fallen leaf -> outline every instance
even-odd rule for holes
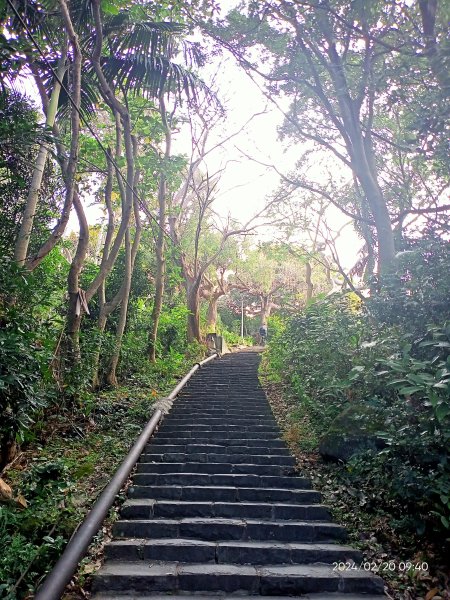
[[[2,479],[0,477],[0,502],[8,502],[12,500],[12,490],[10,486]]]
[[[23,495],[18,495],[14,500],[17,506],[24,509],[27,508],[27,502]]]
[[[436,596],[439,590],[438,588],[434,588],[430,590],[429,590],[425,597],[425,600],[430,600]]]

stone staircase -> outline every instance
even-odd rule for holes
[[[95,600],[163,599],[170,595],[216,597],[261,595],[275,597],[300,596],[317,600],[380,600],[383,596],[383,583],[380,578],[359,568],[340,571],[333,568],[335,563],[359,564],[363,559],[359,552],[345,545],[345,529],[331,521],[327,508],[321,504],[320,494],[313,490],[309,481],[295,473],[295,461],[284,442],[257,377],[259,357],[256,353],[243,352],[226,356],[207,365],[190,380],[142,455],[119,520],[114,526],[114,540],[106,546],[104,564],[95,576],[93,588]]]

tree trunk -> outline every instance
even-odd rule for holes
[[[61,148],[58,152],[66,190],[64,204],[61,215],[53,231],[34,257],[30,257],[26,262],[27,269],[34,270],[55,246],[61,238],[67,225],[73,205],[76,185],[75,178],[78,164],[80,123],[82,55],[78,36],[75,32],[66,0],[59,0],[62,17],[72,51],[71,63],[69,71],[71,84],[70,89],[72,101],[71,116],[71,136],[69,157],[67,162],[61,153]]]
[[[125,270],[122,297],[120,305],[120,312],[116,332],[116,336],[114,348],[109,367],[106,379],[109,384],[114,387],[117,387],[117,380],[116,371],[119,360],[123,336],[125,330],[132,276],[132,263],[131,248],[130,233],[128,229],[125,235]]]
[[[82,305],[79,299],[80,288],[79,287],[79,278],[86,255],[89,242],[89,229],[85,214],[77,192],[75,190],[73,200],[79,222],[80,230],[76,253],[71,264],[68,276],[68,294],[69,298],[66,330],[68,343],[66,359],[69,363],[65,366],[70,371],[75,364],[79,362],[80,357],[79,334],[83,309]]]
[[[16,240],[14,252],[14,258],[19,265],[24,265],[26,260],[40,191],[44,172],[49,150],[46,144],[42,143],[39,147],[38,153],[33,171],[32,177],[25,207],[19,232]],[[48,105],[46,115],[45,127],[51,129],[55,122],[61,87],[56,78]],[[66,70],[66,55],[64,51],[58,62],[57,71],[57,77],[61,81]]]
[[[218,314],[217,307],[219,296],[213,292],[212,292],[210,296],[208,304],[207,317],[207,333],[216,333],[217,322]]]
[[[157,269],[155,281],[155,295],[151,321],[151,326],[149,338],[149,360],[154,363],[156,359],[156,345],[160,315],[161,315],[164,287],[166,267],[165,260],[165,237],[166,215],[166,205],[167,183],[166,174],[161,172],[160,177],[158,194],[159,214],[158,224],[159,226],[156,248],[156,253]],[[165,133],[165,148],[164,159],[166,160],[170,157],[171,149],[171,133],[167,118],[166,109],[163,94],[160,94],[159,102],[162,122]]]
[[[187,306],[189,311],[187,321],[187,340],[189,344],[195,341],[201,342],[200,323],[200,316],[199,303],[200,305],[199,286],[195,282],[193,285],[187,285]]]
[[[308,302],[312,299],[313,295],[314,285],[313,287],[312,276],[312,269],[311,264],[310,262],[306,262],[306,271],[305,278],[307,289],[306,301]]]
[[[261,296],[261,326],[263,326],[267,327],[268,320],[270,316],[272,308],[272,304],[271,297],[270,295],[264,295],[266,296]]]
[[[107,320],[107,316],[104,311],[102,306],[101,307],[97,325],[98,335],[99,333],[99,339],[97,347],[94,354],[93,365],[93,372],[92,385],[93,389],[98,389],[100,386],[100,375],[99,371],[100,365],[100,360],[102,344],[102,339],[104,332]]]
[[[393,232],[389,212],[379,184],[376,166],[371,154],[370,131],[370,126],[366,128],[367,134],[367,140],[364,139],[358,105],[351,97],[349,87],[342,60],[337,50],[335,36],[329,20],[329,15],[324,11],[319,11],[318,15],[319,23],[327,43],[326,51],[329,59],[328,69],[339,106],[341,118],[345,129],[344,141],[350,158],[352,169],[361,185],[373,215],[377,232],[380,271],[384,272],[389,269],[395,256],[395,249]]]
[[[121,287],[112,300],[106,304],[104,281],[99,288],[99,296],[100,312],[98,324],[100,335],[104,332],[108,316],[121,304],[121,309],[117,328],[114,352],[110,360],[109,370],[106,377],[108,383],[115,387],[117,384],[116,371],[120,356],[123,336],[126,325],[127,314],[132,278],[136,256],[139,248],[142,230],[142,226],[139,213],[139,205],[136,192],[133,200],[135,223],[135,233],[132,245],[130,239],[130,228],[125,232],[125,267],[124,276]],[[100,384],[99,377],[99,366],[101,347],[101,337],[96,356],[93,384],[97,388]],[[112,208],[110,202],[106,204],[112,209],[109,218],[107,239],[113,224],[113,217]],[[136,191],[140,175],[140,170],[136,168],[134,179],[134,190]],[[138,149],[136,139],[133,138],[134,154],[137,158]],[[109,244],[105,242],[105,253],[109,252]],[[109,194],[105,193],[105,198],[111,198]],[[105,191],[109,191],[108,184]]]

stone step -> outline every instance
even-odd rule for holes
[[[122,506],[121,515],[124,519],[181,518],[192,517],[243,518],[254,518],[274,520],[286,519],[308,521],[325,521],[330,519],[330,514],[327,508],[320,504],[301,504],[266,502],[231,502],[209,501],[190,501],[156,500],[152,498],[131,498]]]
[[[181,472],[216,474],[254,474],[272,476],[297,476],[296,472],[291,466],[275,465],[266,465],[247,463],[238,464],[220,463],[173,462],[169,463],[157,462],[149,462],[142,455],[140,465],[146,465],[146,472],[163,473]]]
[[[226,486],[190,486],[172,485],[158,486],[145,484],[145,474],[136,474],[133,481],[133,485],[129,488],[129,498],[143,498],[166,499],[185,501],[211,501],[234,502],[258,502],[321,503],[321,494],[312,490],[303,490],[283,488],[245,488]]]
[[[194,416],[186,417],[180,417],[170,415],[164,419],[165,426],[176,427],[176,426],[183,427],[214,426],[223,427],[226,420],[226,427],[251,427],[256,426],[277,429],[276,423],[273,417],[257,417],[253,418],[239,417],[229,417],[225,419],[221,417],[198,417]]]
[[[287,595],[316,592],[383,593],[383,583],[380,578],[363,571],[354,571],[334,572],[330,565],[290,565],[256,566],[244,565],[162,562],[148,564],[143,561],[128,562],[110,561],[101,568],[94,581],[93,590],[148,592],[149,588],[153,591],[170,592],[222,592],[233,593],[244,591],[254,595],[272,595],[276,594]]]
[[[150,470],[147,471],[149,463],[139,463],[137,467],[137,473],[147,473],[145,480],[143,480],[145,485],[179,485],[186,486],[197,485],[247,487],[260,488],[258,487],[280,488],[311,489],[311,483],[309,479],[300,477],[292,477],[270,476],[251,474],[226,474],[204,473],[155,473],[151,471],[152,464],[150,464]]]
[[[358,551],[347,546],[331,544],[309,544],[250,541],[236,541],[212,542],[188,539],[172,539],[165,538],[152,540],[140,539],[118,540],[108,543],[105,547],[105,555],[107,559],[135,561],[144,560],[175,561],[183,561],[209,563],[224,564],[252,564],[256,565],[273,564],[326,563],[330,564],[334,562],[353,563],[357,565],[362,561],[362,554]]]
[[[224,424],[222,420],[222,424],[193,424],[188,426],[193,435],[196,432],[220,432],[225,435],[229,432],[240,433],[244,439],[247,435],[242,435],[250,431],[261,434],[270,433],[279,434],[279,429],[274,425],[261,425],[257,424],[247,425],[232,425]],[[164,420],[159,430],[160,431],[173,432],[173,436],[178,432],[187,429],[184,424],[172,424],[168,421]]]
[[[275,454],[260,455],[241,453],[243,454],[229,452],[221,454],[215,453],[177,453],[173,452],[159,453],[144,452],[141,456],[141,460],[147,462],[172,462],[176,463],[180,462],[187,463],[193,462],[200,463],[227,463],[235,465],[247,463],[263,465],[277,465],[294,467],[296,463],[292,456],[282,456]]]
[[[257,406],[252,408],[243,406],[240,408],[223,408],[200,405],[192,403],[187,403],[186,406],[175,403],[170,411],[170,415],[175,416],[184,416],[188,417],[194,414],[200,416],[208,417],[209,416],[216,417],[220,416],[227,417],[241,416],[258,417],[273,417],[272,410]]]
[[[292,595],[290,598],[301,600],[381,600],[387,596],[376,594],[378,595],[368,594],[344,594],[331,592],[329,593],[309,594],[298,596]],[[144,593],[138,595],[134,593],[130,595],[126,593],[117,592],[113,593],[105,592],[100,592],[92,597],[93,600],[168,600],[167,595],[153,594],[149,595]],[[240,593],[239,595],[222,593],[218,592],[211,594],[201,594],[200,599],[198,594],[178,593],[174,592],[171,596],[178,596],[184,600],[220,600],[255,599],[254,595]],[[271,595],[270,600],[286,600],[286,596],[275,596]]]
[[[230,440],[237,439],[243,441],[249,439],[256,439],[281,440],[280,430],[267,432],[253,431],[246,431],[244,434],[240,431],[232,431],[224,429],[214,430],[208,430],[208,428],[204,428],[200,431],[191,431],[191,429],[172,429],[164,429],[162,425],[158,430],[158,435],[162,435],[164,437],[171,437],[172,439],[181,438],[185,438],[202,439],[207,438],[211,440],[216,439],[226,439]]]
[[[117,538],[193,538],[207,541],[250,540],[290,542],[325,542],[344,541],[346,537],[345,528],[329,522],[273,520],[269,521],[250,519],[196,518],[164,519],[147,519],[119,520],[113,524],[113,535]]]
[[[237,400],[233,400],[228,394],[223,394],[214,401],[209,398],[202,398],[198,396],[190,396],[186,399],[178,398],[174,404],[174,407],[179,407],[191,410],[195,409],[204,410],[227,410],[238,411],[241,409],[245,411],[260,411],[258,410],[268,411],[272,414],[266,400],[251,401],[248,399],[241,398]]]
[[[269,448],[262,446],[248,446],[244,445],[240,446],[237,445],[232,447],[218,444],[199,444],[195,443],[183,444],[176,444],[177,439],[171,444],[149,443],[144,450],[144,454],[177,453],[184,453],[188,454],[192,453],[223,454],[227,453],[253,455],[263,455]],[[270,448],[270,455],[277,455],[292,456],[290,452],[287,448],[274,447]]]
[[[286,442],[280,439],[273,439],[267,440],[262,438],[258,439],[226,439],[203,437],[199,437],[193,438],[177,436],[176,438],[164,436],[158,433],[153,438],[151,443],[163,445],[172,444],[189,445],[187,444],[220,445],[230,447],[240,446],[244,444],[248,447],[252,446],[257,447],[274,448],[287,448]]]

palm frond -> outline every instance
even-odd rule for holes
[[[91,71],[83,69],[81,77],[81,99],[80,110],[83,116],[87,118],[94,114],[96,109],[95,105],[98,101],[99,97],[99,93]],[[68,73],[66,72],[62,81],[64,86],[60,92],[57,117],[58,120],[64,120],[70,116],[71,104],[66,89],[70,91],[69,87]],[[57,65],[57,60],[46,61],[46,64],[40,64],[41,72],[46,74],[43,80],[48,96],[50,96],[52,90],[55,83],[54,76],[49,67],[56,71]]]
[[[103,60],[103,68],[106,76],[127,93],[142,93],[149,98],[155,98],[164,92],[173,93],[180,99],[196,100],[199,92],[203,93],[213,98],[213,94],[206,84],[196,75],[184,67],[169,60],[165,57],[140,54],[130,55],[123,57],[114,56]]]
[[[80,110],[82,116],[88,120],[96,113],[96,105],[99,99],[100,95],[89,71],[83,70],[81,77],[81,87]],[[71,104],[65,89],[61,89],[57,117],[59,119],[69,119],[71,112]],[[67,77],[64,80],[66,90],[67,88]]]
[[[120,35],[110,39],[111,49],[114,54],[124,55],[130,52],[153,56],[164,56],[169,59],[173,58],[180,43],[178,36],[185,30],[184,26],[176,23],[156,22],[148,22],[143,22],[135,23]]]

